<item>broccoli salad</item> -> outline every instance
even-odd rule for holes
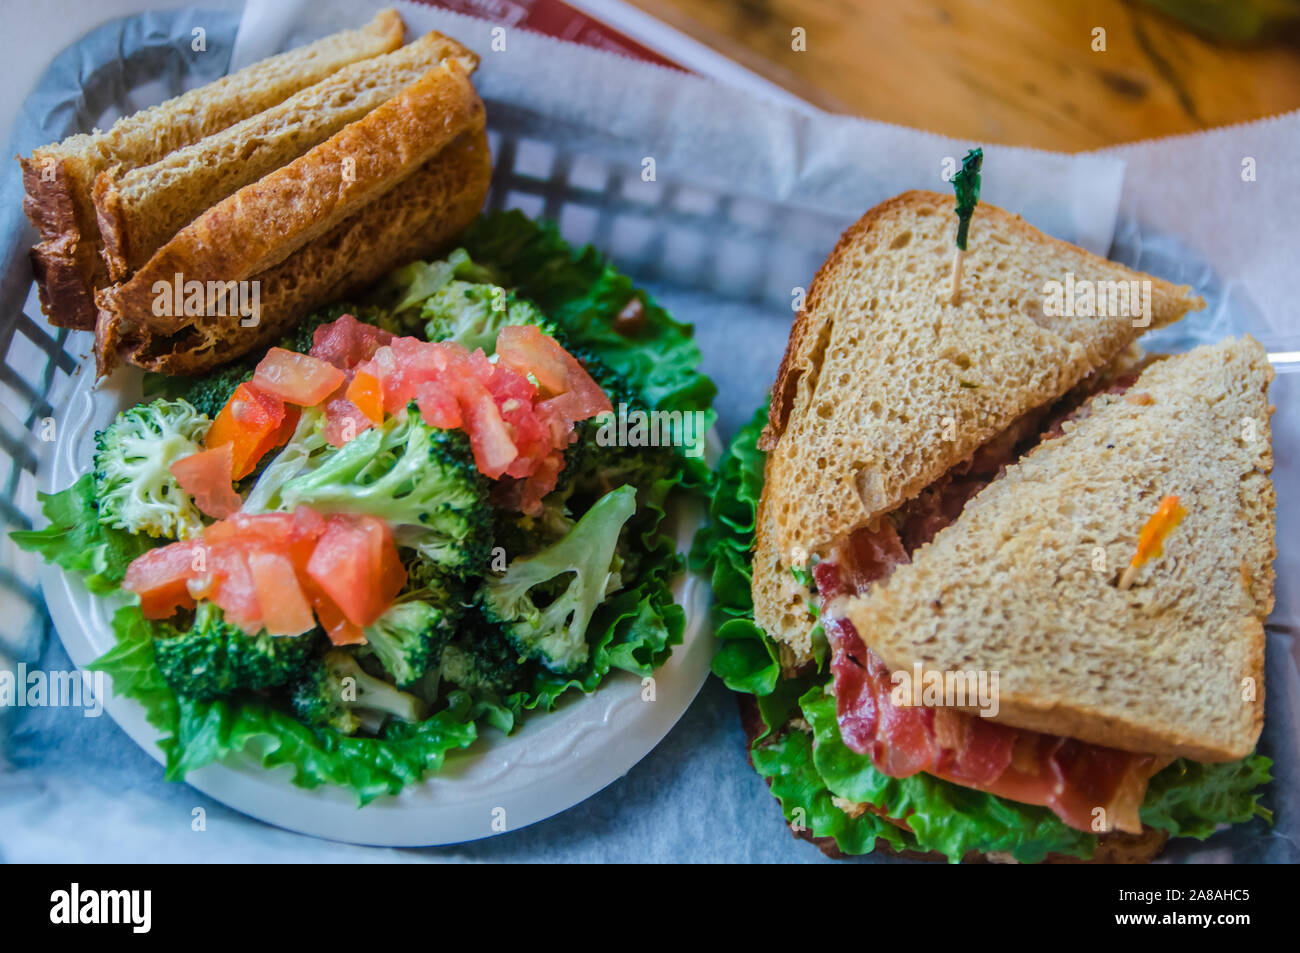
[[[511,733],[528,714],[553,709],[567,692],[592,692],[612,670],[650,675],[681,641],[686,620],[669,587],[684,565],[664,523],[670,493],[705,494],[712,478],[703,460],[671,439],[652,443],[609,440],[609,415],[629,410],[712,421],[713,384],[700,373],[690,326],[676,322],[590,248],[574,251],[550,227],[510,211],[481,218],[446,259],[399,268],[362,298],[305,318],[280,344],[197,378],[146,377],[145,398],[99,433],[92,471],[61,492],[41,496],[48,527],[12,534],[19,545],[81,576],[89,590],[113,598],[116,646],[94,664],[113,677],[115,691],[139,701],[159,731],[169,779],[245,749],[267,766],[289,765],[297,785],[344,785],[364,803],[440,769],[447,752],[469,747],[487,727]]]

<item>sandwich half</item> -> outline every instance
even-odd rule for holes
[[[768,421],[759,445],[768,453],[754,564],[755,613],[758,623],[803,663],[812,656],[807,594],[790,571],[883,515],[933,504],[952,509],[958,489],[948,489],[937,502],[932,491],[956,469],[995,468],[1061,402],[1077,402],[1126,360],[1129,347],[1146,328],[1165,326],[1204,304],[1184,289],[1132,270],[1045,235],[1012,214],[984,203],[975,208],[963,295],[956,306],[948,302],[946,280],[952,257],[953,197],[914,190],[874,207],[846,232],[813,281],[805,307],[798,315],[773,392]],[[1149,288],[1147,312],[1077,316],[1052,315],[1042,288],[1068,275],[1093,287]]]
[[[713,523],[695,553],[711,564],[723,625],[715,671],[743,696],[752,763],[770,784],[795,832],[836,853],[893,852],[961,860],[1151,860],[1169,836],[1208,836],[1220,823],[1250,820],[1269,762],[1252,753],[1263,721],[1263,622],[1272,608],[1273,508],[1266,355],[1253,340],[1230,341],[1177,358],[1139,360],[1131,345],[1142,328],[1169,322],[1197,303],[1184,292],[1046,238],[1000,210],[978,208],[969,248],[978,258],[960,305],[942,300],[952,201],[912,192],[874,210],[849,232],[820,274],[797,326],[769,410],[741,432],[721,472]],[[1139,321],[1083,316],[1066,320],[1035,313],[1045,284],[1067,272],[1089,280],[1150,280],[1150,312]],[[1120,582],[1150,518],[1168,496],[1177,496],[1187,514],[1156,556]]]

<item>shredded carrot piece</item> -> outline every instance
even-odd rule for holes
[[[1130,565],[1140,566],[1149,560],[1161,556],[1163,552],[1163,544],[1168,535],[1185,517],[1187,511],[1180,504],[1180,498],[1176,495],[1163,497],[1156,511],[1144,526],[1140,534],[1137,549]]]
[[[1155,512],[1148,520],[1141,530],[1137,547],[1129,566],[1122,575],[1119,584],[1119,589],[1127,589],[1131,586],[1137,569],[1151,559],[1160,557],[1163,553],[1163,545],[1169,534],[1182,520],[1188,514],[1177,495],[1168,495],[1161,500]]]

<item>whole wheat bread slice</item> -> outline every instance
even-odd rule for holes
[[[154,335],[174,335],[190,322],[185,316],[153,313],[157,282],[171,283],[178,274],[185,281],[241,281],[272,268],[308,242],[322,236],[379,196],[399,185],[461,133],[484,127],[484,108],[462,64],[450,58],[394,97],[298,158],[231,195],[199,216],[163,246],[128,280],[107,291],[99,303],[130,324],[147,326]]]
[[[1051,402],[1124,351],[1145,328],[1166,325],[1202,303],[1185,289],[1129,269],[1041,233],[1016,216],[984,203],[975,208],[960,299],[953,305],[948,295],[955,220],[953,197],[914,190],[872,208],[846,232],[816,276],[794,326],[773,393],[769,422],[760,445],[769,452],[754,560],[755,618],[772,637],[789,642],[799,658],[807,658],[810,623],[789,569],[805,553],[822,553],[835,541],[912,498],[1027,411]],[[1126,314],[1092,317],[1048,316],[1046,283],[1066,280],[1067,273],[1090,282],[1150,281],[1150,324]]]
[[[272,107],[140,168],[102,172],[95,182],[94,199],[110,279],[120,281],[142,265],[171,237],[211,206],[294,159],[401,92],[447,58],[455,56],[469,73],[477,67],[477,56],[455,40],[433,31],[420,39],[393,52],[349,65]]]
[[[1079,420],[1065,423],[1064,436],[1048,439],[968,503],[960,518],[913,554],[913,560],[844,608],[863,639],[893,670],[988,671],[999,672],[999,722],[1132,751],[1211,762],[1242,758],[1254,748],[1263,720],[1264,622],[1273,607],[1274,494],[1267,389],[1273,373],[1263,348],[1246,336],[1151,364],[1125,395],[1098,395]],[[1177,495],[1188,514],[1164,541],[1164,554],[1143,565],[1129,590],[1118,589],[1116,581],[1136,550],[1139,533],[1165,495]]]
[[[76,135],[35,150],[30,157],[20,157],[25,191],[24,210],[41,235],[42,247],[35,254],[42,306],[52,324],[89,330],[95,323],[94,290],[107,284],[107,271],[99,253],[100,242],[92,196],[95,177],[115,165],[126,170],[155,162],[161,157],[276,104],[350,63],[396,49],[402,42],[405,24],[394,10],[380,11],[364,29],[339,32],[309,45],[272,57],[156,106],[119,119],[109,130]]]
[[[485,199],[491,175],[491,159],[484,128],[466,132],[407,179],[326,233],[303,246],[286,260],[251,279],[260,282],[260,322],[256,328],[241,327],[239,317],[204,317],[174,336],[154,336],[147,328],[126,326],[114,319],[103,323],[96,355],[102,366],[118,354],[139,367],[168,374],[197,374],[276,341],[304,315],[361,289],[391,269],[412,260],[435,256],[450,248],[464,228],[477,216]]]

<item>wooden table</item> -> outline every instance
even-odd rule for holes
[[[1155,11],[1125,0],[631,0],[636,5],[820,107],[940,132],[962,139],[1077,151],[1241,122],[1300,108],[1300,45],[1284,41],[1248,47],[1210,42]],[[1105,51],[1094,50],[1097,28],[1105,29]],[[803,29],[806,49],[796,50],[795,28]]]

